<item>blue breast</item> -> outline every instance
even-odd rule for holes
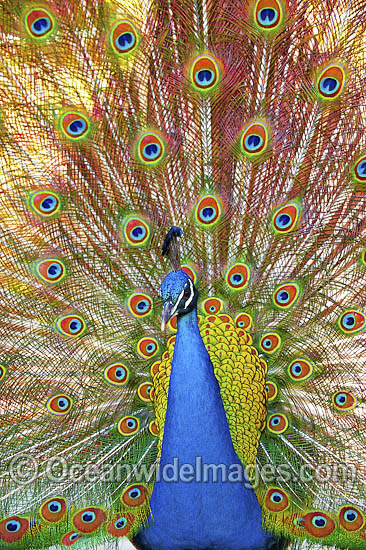
[[[179,318],[169,389],[160,465],[160,480],[155,483],[150,503],[152,515],[147,525],[139,534],[134,541],[138,548],[146,550],[261,550],[270,546],[273,540],[262,531],[261,511],[253,490],[247,481],[228,481],[230,474],[237,479],[243,467],[234,450],[217,380],[214,375],[212,364],[199,332],[196,311]]]

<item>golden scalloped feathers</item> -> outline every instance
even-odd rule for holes
[[[257,351],[252,344],[252,338],[244,329],[237,327],[233,319],[228,314],[199,316],[199,327],[202,338],[213,364],[215,374],[219,382],[222,400],[224,405],[235,450],[244,464],[255,464],[259,438],[265,425],[266,413],[266,397],[265,383],[266,367],[265,362],[260,359]],[[162,356],[160,363],[155,363],[152,370],[153,382],[153,398],[157,425],[159,433],[159,443],[161,447],[163,429],[167,403],[167,397],[175,340],[175,336],[171,336],[167,343],[167,347]]]

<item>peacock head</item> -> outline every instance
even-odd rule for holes
[[[181,228],[173,226],[166,235],[162,248],[162,255],[168,257],[174,270],[166,276],[161,286],[161,294],[163,302],[162,323],[162,330],[164,330],[167,323],[174,315],[181,316],[187,314],[196,308],[198,297],[198,292],[194,286],[192,279],[182,270],[180,266],[179,239],[183,233]]]
[[[190,312],[196,308],[199,294],[193,283],[191,278],[181,269],[177,271],[173,271],[166,276],[161,286],[161,294],[163,302],[162,323],[162,330],[164,330],[169,319],[176,315],[179,317],[184,315]]]

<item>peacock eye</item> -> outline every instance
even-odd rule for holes
[[[51,13],[43,8],[35,8],[37,9],[32,9],[26,14],[25,19],[25,26],[26,30],[31,37],[36,40],[45,39],[49,37],[53,32],[55,28],[55,21]]]
[[[67,112],[62,115],[59,122],[60,128],[63,133],[69,140],[74,141],[78,141],[86,138],[90,131],[91,127],[90,123],[86,117],[86,116],[76,112]]]
[[[362,514],[358,509],[353,506],[343,506],[339,512],[339,517],[340,523],[343,528],[348,531],[356,531],[360,529],[364,524],[364,518]]]
[[[121,497],[122,503],[130,507],[136,507],[140,506],[145,503],[147,495],[147,490],[145,486],[141,484],[135,484],[137,485],[132,485],[127,488],[123,493]]]
[[[61,207],[61,201],[57,194],[51,191],[44,190],[42,191],[38,191],[32,194],[30,198],[30,206],[36,213],[42,217],[50,217],[54,215],[60,211]]]
[[[282,489],[278,488],[270,488],[267,492],[265,499],[265,507],[272,512],[281,512],[285,510],[289,505],[289,499],[286,493]]]
[[[64,546],[71,546],[82,536],[80,533],[73,531],[71,531],[64,535],[61,541]]]
[[[213,90],[219,82],[220,78],[220,72],[217,60],[211,55],[200,55],[192,61],[190,69],[190,76],[193,87],[200,92],[207,92]]]
[[[113,51],[117,54],[126,56],[136,49],[138,42],[138,34],[136,29],[134,25],[128,19],[117,21],[114,25],[110,34],[110,41]]]
[[[79,511],[73,518],[73,523],[76,529],[77,529],[83,533],[91,533],[100,527],[103,522],[105,518],[105,512],[101,509],[92,507]]]
[[[332,100],[338,97],[341,93],[343,89],[345,82],[346,78],[345,69],[340,63],[333,63],[328,66],[322,71],[317,80],[317,89],[322,99]]]
[[[148,165],[155,165],[159,163],[164,157],[166,148],[165,143],[162,138],[156,132],[148,131],[150,132],[145,132],[140,135],[137,141],[137,154],[139,159],[143,164]]]
[[[335,524],[333,520],[329,516],[323,512],[312,512],[304,515],[304,526],[308,533],[317,538],[322,538],[328,536],[333,532],[335,528]]]
[[[241,150],[247,157],[251,158],[259,155],[264,152],[268,144],[269,138],[269,127],[263,121],[255,120],[247,125],[243,130],[240,136],[240,146]]]
[[[40,513],[41,517],[45,520],[49,522],[57,522],[61,520],[67,510],[67,503],[65,499],[61,497],[57,497],[52,499],[48,500],[41,506]]]
[[[191,294],[191,291],[189,286],[186,286],[184,290],[184,296],[185,298],[189,298]]]
[[[278,28],[282,22],[283,16],[283,8],[281,4],[278,0],[258,0],[255,6],[254,11],[254,15],[255,21],[259,28],[265,31],[272,31]]]

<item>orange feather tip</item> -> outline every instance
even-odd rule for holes
[[[203,312],[207,315],[218,315],[224,308],[224,303],[220,298],[212,297],[213,298],[208,298],[204,300],[201,304],[201,308]]]
[[[55,323],[55,327],[58,333],[65,337],[74,339],[79,337],[83,335],[87,330],[87,326],[85,320],[78,314],[75,313],[63,315],[58,318]]]
[[[121,496],[121,500],[124,505],[132,508],[139,507],[143,505],[148,501],[149,495],[148,490],[146,486],[142,484],[132,484],[124,490]]]
[[[133,53],[137,48],[140,42],[140,36],[136,27],[130,19],[122,19],[115,22],[112,27],[109,34],[109,42],[113,52],[118,56],[127,57]]]
[[[239,137],[239,144],[241,153],[245,155],[249,159],[256,159],[265,153],[269,148],[271,133],[269,125],[263,120],[256,119],[247,123],[241,131]]]
[[[26,33],[32,39],[39,42],[49,40],[57,29],[56,19],[48,7],[39,6],[27,10],[23,16],[23,22]]]
[[[195,57],[188,62],[187,69],[187,76],[193,88],[201,94],[207,94],[212,92],[217,88],[221,81],[223,72],[223,67],[221,62],[211,53],[207,52]]]
[[[88,137],[92,129],[92,124],[89,118],[86,113],[71,110],[62,113],[58,119],[58,126],[59,130],[63,136],[71,142],[80,142],[85,141]]]
[[[55,192],[51,190],[44,189],[33,192],[29,197],[29,208],[39,216],[43,218],[50,218],[56,216],[60,211],[62,207],[61,197]]]
[[[153,310],[153,301],[151,297],[145,293],[139,292],[140,293],[135,293],[131,295],[128,299],[127,304],[128,310],[134,317],[139,318],[145,318],[149,316]]]
[[[57,394],[49,398],[46,404],[48,411],[52,414],[58,416],[63,416],[69,413],[73,405],[73,400],[69,395],[63,394]]]
[[[129,437],[136,434],[139,431],[140,427],[140,421],[138,417],[132,416],[124,416],[118,423],[118,432],[122,435],[126,437]]]
[[[128,368],[123,364],[119,362],[115,362],[106,366],[103,373],[105,381],[112,385],[117,386],[122,386],[126,384],[129,380],[130,372]]]
[[[135,517],[132,513],[128,512],[129,513],[123,513],[116,515],[106,527],[108,533],[115,537],[122,537],[128,535],[134,522]]]
[[[344,89],[346,81],[346,71],[345,67],[342,63],[334,62],[329,64],[321,70],[318,73],[316,80],[316,92],[319,99],[326,101],[333,101],[339,98]]]
[[[223,205],[221,199],[214,195],[205,195],[198,200],[194,212],[194,218],[197,224],[201,226],[204,229],[212,229],[218,224],[222,217],[223,211]]]
[[[282,27],[285,16],[285,10],[284,3],[279,0],[257,0],[252,9],[253,22],[259,30],[267,34],[277,32]]]
[[[282,205],[275,210],[273,214],[271,222],[273,231],[277,234],[280,235],[289,233],[297,228],[300,222],[301,218],[301,206],[300,202],[294,201]]]
[[[105,512],[100,508],[93,507],[89,507],[81,510],[74,515],[73,520],[74,527],[79,531],[84,534],[88,534],[94,532],[101,526],[105,519]]]
[[[0,539],[7,543],[13,543],[19,541],[24,535],[27,531],[29,527],[29,520],[18,516],[12,516],[5,519],[0,522]]]
[[[151,337],[145,337],[141,338],[137,344],[137,351],[140,356],[144,359],[149,359],[155,356],[159,351],[159,343],[155,338]]]
[[[43,519],[48,522],[59,522],[63,518],[67,511],[67,502],[65,498],[61,497],[56,497],[48,499],[41,507],[40,510],[40,514]]]
[[[129,216],[123,221],[122,226],[122,233],[125,240],[128,245],[132,247],[143,247],[148,245],[151,235],[151,230],[149,225],[146,220],[138,216]]]
[[[142,133],[136,138],[135,151],[138,160],[147,167],[154,167],[162,162],[166,154],[166,142],[161,133],[155,130],[150,130]]]

